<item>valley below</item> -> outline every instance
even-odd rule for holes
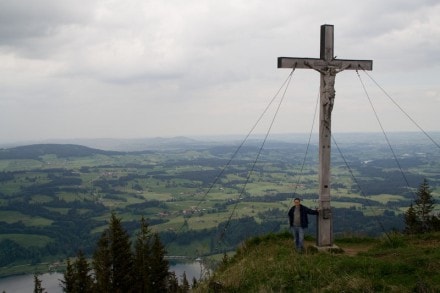
[[[217,256],[232,251],[246,238],[288,230],[287,212],[294,197],[300,197],[306,206],[313,208],[318,207],[318,163],[316,143],[307,144],[299,139],[293,140],[288,138],[270,141],[260,150],[261,139],[253,139],[240,147],[240,142],[232,139],[223,141],[163,140],[152,147],[145,146],[144,150],[103,150],[75,144],[37,144],[0,149],[0,277],[27,272],[16,268],[45,263],[46,270],[72,256],[80,249],[88,256],[92,253],[97,240],[107,225],[112,211],[122,218],[124,228],[134,237],[142,216],[147,220],[152,230],[159,233],[169,256],[180,256],[192,260]],[[343,134],[333,150],[331,173],[332,211],[335,237],[358,236],[377,236],[392,230],[402,231],[404,227],[403,214],[414,199],[414,192],[426,177],[436,198],[440,200],[440,151],[427,139],[412,133],[401,133],[392,135],[395,158],[386,144],[377,142],[377,134],[355,135]],[[316,220],[312,218],[308,231],[313,237],[316,230]]]

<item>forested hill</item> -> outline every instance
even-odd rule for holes
[[[22,146],[12,148],[4,149],[0,149],[0,160],[11,159],[37,159],[42,156],[50,154],[55,155],[60,158],[73,157],[80,157],[94,155],[99,154],[108,155],[112,155],[125,154],[122,152],[110,151],[106,151],[100,150],[78,145],[70,144],[36,144],[32,145]]]

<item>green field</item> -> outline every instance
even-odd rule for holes
[[[41,217],[37,217],[26,215],[22,213],[14,211],[0,211],[0,218],[2,222],[11,223],[15,223],[20,222],[27,226],[37,226],[35,227],[43,226],[47,226],[51,225],[54,221]]]
[[[169,254],[182,255],[196,247],[205,255],[216,253],[219,237],[229,251],[254,233],[259,234],[285,229],[287,221],[286,215],[294,197],[301,197],[305,205],[313,208],[318,207],[318,176],[316,158],[307,159],[301,173],[305,144],[276,144],[263,152],[251,175],[249,170],[257,154],[255,146],[244,150],[231,160],[235,147],[220,144],[204,148],[151,151],[144,153],[120,153],[116,154],[92,151],[78,155],[67,147],[60,146],[59,154],[47,153],[32,159],[0,159],[0,240],[9,239],[25,249],[34,243],[40,248],[39,255],[44,257],[54,255],[74,255],[79,248],[91,251],[97,237],[105,228],[111,212],[116,212],[126,226],[130,234],[134,236],[138,228],[137,224],[142,216],[149,221],[152,230],[159,233],[165,240]],[[393,160],[382,154],[383,149],[365,145],[347,146],[344,150],[347,154],[349,167],[336,153],[333,158],[331,192],[335,235],[351,233],[377,235],[384,232],[378,225],[377,217],[386,230],[403,229],[402,215],[414,198],[414,192],[425,177],[429,180],[434,198],[440,200],[440,153],[429,146],[413,151],[411,145],[404,144],[400,152],[407,154],[402,160],[406,177],[411,186],[407,186]],[[316,220],[311,218],[310,234],[316,230]],[[423,157],[416,155],[422,151],[430,155]]]
[[[39,235],[25,234],[0,234],[0,241],[4,239],[8,239],[12,240],[22,246],[26,248],[33,247],[43,247],[45,246],[52,241],[52,239],[46,236]]]

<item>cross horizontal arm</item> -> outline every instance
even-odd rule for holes
[[[332,67],[347,70],[372,70],[372,60],[354,60],[338,59],[334,59],[330,61],[326,61],[321,59],[313,58],[300,58],[282,57],[278,57],[278,68],[288,68],[325,69],[329,67]]]

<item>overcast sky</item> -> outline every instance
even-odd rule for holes
[[[271,1],[209,0],[0,0],[0,142],[65,138],[125,138],[244,134],[248,132],[290,73],[289,69],[277,69],[277,56],[319,57],[320,28],[321,24],[333,24],[335,31],[335,55],[343,59],[373,59],[373,71],[368,72],[408,114],[426,131],[439,131],[440,89],[440,2],[436,0],[391,0],[351,1],[275,0]],[[335,107],[333,113],[333,132],[381,131],[367,97],[355,71],[345,71],[337,74]],[[319,87],[319,74],[312,70],[299,69],[294,72],[292,80],[272,131],[276,133],[310,132]],[[364,73],[359,72],[385,131],[418,130]],[[277,104],[278,98],[255,131],[261,133],[266,131]]]

